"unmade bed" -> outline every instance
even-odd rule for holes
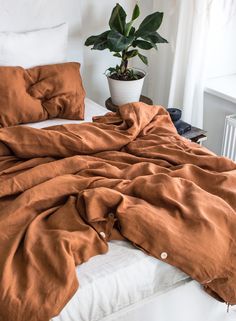
[[[164,109],[140,104],[129,104],[121,108],[120,112],[103,117],[93,117],[107,114],[107,109],[85,97],[85,111],[83,101],[85,96],[80,75],[80,64],[64,62],[75,61],[82,63],[82,75],[86,76],[88,70],[91,77],[84,77],[90,96],[99,96],[105,89],[96,85],[93,81],[102,71],[85,58],[82,43],[85,36],[81,14],[81,6],[88,2],[75,0],[50,1],[40,0],[37,6],[33,0],[27,0],[23,3],[15,1],[1,1],[0,26],[3,38],[8,36],[10,41],[2,41],[4,48],[0,53],[0,65],[34,67],[33,69],[9,68],[10,76],[6,77],[5,70],[1,68],[0,122],[13,127],[0,129],[0,321],[228,321],[235,320],[235,278],[235,226],[236,164],[226,159],[217,157],[209,151],[178,136]],[[23,32],[19,39],[16,34],[8,31]],[[68,51],[66,47],[69,23]],[[9,117],[10,106],[14,110]],[[47,84],[49,71],[50,80]]]
[[[172,320],[181,321],[198,321],[202,320],[215,321],[231,320],[235,319],[236,311],[232,306],[228,314],[226,305],[221,303],[204,293],[200,285],[183,272],[176,268],[152,257],[133,246],[130,242],[124,241],[111,241],[109,244],[109,250],[107,254],[97,256],[92,258],[87,262],[76,268],[76,273],[79,281],[80,287],[58,316],[52,319],[52,321],[96,321],[100,320],[109,321],[113,320],[116,321],[142,321],[147,318],[150,321],[168,321]],[[86,97],[85,102],[85,121],[92,121],[93,115],[103,115],[109,111]],[[62,119],[53,119],[42,122],[27,124],[35,128],[41,128],[49,126],[71,123],[73,121]],[[82,121],[75,121],[72,123],[81,123]]]
[[[163,321],[176,320],[185,321],[194,320],[199,321],[205,319],[211,321],[218,321],[227,320],[234,318],[233,307],[228,315],[226,305],[215,300],[203,292],[200,285],[180,270],[150,256],[133,246],[130,242],[124,241],[111,241],[109,244],[109,250],[107,254],[97,256],[91,259],[87,262],[76,268],[76,271],[80,286],[78,290],[58,316],[52,319],[54,321],[77,321],[118,320],[131,321],[129,320],[141,321],[147,317],[151,321],[159,320]],[[85,121],[91,122],[94,115],[103,115],[109,111],[86,97],[85,102]],[[78,124],[84,122],[80,120],[53,119],[29,124],[26,125],[35,128],[40,128],[57,125],[73,123]]]
[[[126,241],[110,241],[108,254],[97,255],[76,268],[76,273],[80,286],[59,315],[51,320],[71,321],[106,320],[141,320],[148,315],[150,320],[158,320],[188,320],[191,314],[191,320],[199,321],[207,316],[210,321],[226,320],[234,317],[233,307],[230,314],[226,314],[226,305],[217,301],[204,292],[201,286],[180,270],[168,264],[169,251],[166,246],[159,254],[159,259],[154,258]],[[127,126],[142,128],[142,120],[146,117],[152,120],[152,126],[148,125],[143,132],[145,138],[155,126],[153,122],[153,117],[159,107],[151,107],[143,105],[131,105],[123,108],[123,118],[128,117]],[[233,169],[235,165],[231,162],[223,159],[215,158],[205,150],[185,140],[178,140],[178,145],[182,143],[183,154],[178,148],[176,154],[180,151],[181,155],[185,155],[187,147],[195,147],[194,152],[187,157],[199,156],[194,160],[199,163],[205,154],[215,162],[215,167],[219,161],[229,171]],[[121,125],[118,115],[111,114],[105,118],[96,116],[95,120],[103,127],[105,121],[105,127],[116,126],[119,135],[127,130]],[[86,99],[85,113],[90,118],[84,119],[90,121],[93,114],[101,115],[107,112],[104,108]],[[66,120],[47,120],[47,125],[52,126],[46,132],[61,130],[60,123]],[[11,143],[14,139],[14,128],[6,130],[6,134],[13,133],[10,142],[11,149],[17,154],[18,147]],[[22,184],[29,184],[19,172],[16,188],[23,188]],[[28,127],[24,130],[17,130],[19,135],[28,131],[36,138],[41,135],[41,131],[32,132]],[[78,128],[75,121],[69,121],[74,124],[62,128],[64,133]],[[28,153],[27,142],[23,139],[22,150]],[[32,125],[36,127],[43,127],[47,126],[45,122]],[[170,156],[166,154],[161,156],[161,163],[167,161],[163,159]],[[129,147],[137,154],[135,143]],[[169,125],[165,117],[165,132]],[[107,235],[101,230],[100,239]],[[177,135],[173,132],[172,140],[177,139]],[[36,155],[32,156],[26,156],[37,161]],[[153,169],[149,168],[146,174],[150,175]],[[143,155],[143,149],[141,158],[147,159],[147,155]],[[62,145],[66,148],[67,144],[61,140]],[[59,269],[63,274],[63,264]],[[159,239],[152,239],[155,244]],[[10,141],[1,136],[5,142]],[[79,139],[83,141],[82,136],[78,135]],[[147,116],[153,111],[152,117]],[[146,143],[144,138],[140,143]],[[54,147],[52,143],[51,147],[53,152]],[[20,183],[19,177],[24,180]],[[184,245],[181,251],[185,252]],[[95,110],[91,113],[87,110]],[[212,166],[208,162],[206,166]],[[56,133],[51,132],[53,137]],[[91,206],[92,212],[95,207]],[[20,138],[18,144],[22,143]],[[40,145],[38,150],[44,146]],[[171,308],[167,309],[170,303]],[[88,208],[92,205],[87,204]]]

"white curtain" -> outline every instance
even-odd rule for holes
[[[155,67],[150,69],[148,94],[154,98],[155,103],[161,104],[170,107],[182,108],[182,119],[198,127],[202,127],[203,119],[203,96],[207,50],[207,44],[209,25],[209,10],[213,0],[154,0],[154,10],[160,11],[164,11],[164,21],[159,33],[168,39],[170,45],[162,45],[158,55],[152,53],[150,61],[150,65]]]

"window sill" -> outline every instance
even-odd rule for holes
[[[207,80],[205,88],[205,92],[216,96],[236,104],[236,74],[231,74],[233,75],[229,75],[215,78],[211,78]]]

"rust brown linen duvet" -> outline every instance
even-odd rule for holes
[[[123,105],[117,114],[111,113],[105,116],[96,118],[94,123],[86,123],[75,125],[56,126],[42,130],[19,126],[0,130],[0,321],[46,321],[58,314],[77,289],[78,283],[75,272],[75,265],[81,264],[93,256],[107,251],[107,240],[123,236],[151,255],[181,269],[204,286],[205,290],[218,299],[236,305],[236,164],[227,159],[216,156],[205,149],[180,137],[176,132],[165,109],[159,106],[150,106],[140,103]]]

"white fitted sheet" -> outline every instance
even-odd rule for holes
[[[41,128],[48,127],[56,125],[65,124],[78,124],[84,122],[91,122],[93,116],[103,115],[107,113],[108,111],[106,108],[96,103],[88,98],[86,98],[85,101],[85,119],[83,120],[74,120],[62,119],[58,118],[50,119],[44,121],[32,123],[22,124],[22,126],[29,126],[35,128]]]
[[[52,319],[54,321],[94,321],[103,319],[104,317],[111,316],[119,311],[143,301],[150,297],[163,293],[183,283],[190,281],[190,279],[186,274],[171,266],[146,254],[125,241],[113,241],[109,243],[109,250],[107,254],[95,256],[87,262],[76,268],[77,275],[79,280],[80,286],[73,297],[61,312],[59,316]]]

